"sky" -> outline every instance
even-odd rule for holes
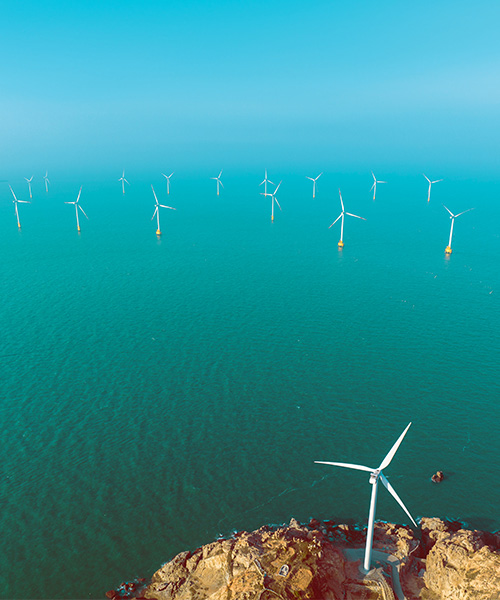
[[[163,168],[254,168],[274,165],[337,170],[466,170],[496,174],[500,166],[498,144],[500,129],[500,44],[498,40],[500,5],[497,1],[367,1],[194,1],[107,1],[62,2],[50,1],[0,3],[0,180],[18,172],[51,169],[82,169]]]

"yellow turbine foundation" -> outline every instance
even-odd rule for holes
[[[161,234],[161,233],[160,229],[157,229],[156,231],[156,235],[160,236]]]
[[[271,220],[274,221],[274,216],[273,217],[272,215]]]
[[[340,248],[341,250],[344,246],[344,243],[341,239],[338,243],[339,250]]]
[[[77,231],[80,232],[81,230],[80,226],[77,226]]]
[[[449,246],[448,245],[445,249],[445,253],[447,254],[451,254],[452,252],[452,248]]]

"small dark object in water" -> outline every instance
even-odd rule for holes
[[[444,477],[444,473],[441,471],[437,471],[431,478],[431,480],[435,483],[439,483],[443,481]]]

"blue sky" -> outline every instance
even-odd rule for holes
[[[280,2],[210,2],[196,1],[150,2],[41,2],[1,3],[0,176],[13,170],[83,167],[119,169],[123,166],[170,165],[177,169],[188,165],[261,167],[272,164],[354,170],[449,169],[496,172],[500,164],[498,157],[500,96],[498,24],[500,20],[500,3],[451,1],[419,2],[356,1]]]

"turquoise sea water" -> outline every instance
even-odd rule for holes
[[[23,231],[17,231],[9,188],[0,183],[0,250],[2,255],[1,444],[2,494],[0,564],[3,598],[95,598],[133,576],[148,576],[173,555],[239,529],[312,517],[365,522],[370,494],[367,474],[314,464],[315,459],[378,465],[408,422],[414,422],[386,474],[414,516],[455,517],[491,531],[499,528],[499,331],[500,181],[447,180],[434,186],[429,204],[424,177],[392,175],[371,200],[371,175],[323,174],[313,201],[307,173],[269,173],[269,177],[283,181],[278,198],[283,209],[271,224],[269,199],[259,196],[262,173],[224,173],[222,196],[216,197],[212,174],[174,175],[169,199],[161,177],[126,175],[131,184],[123,198],[118,181],[56,181],[46,195],[42,181],[35,185],[32,205],[19,205]],[[379,492],[377,518],[406,523],[407,517],[383,489]],[[340,222],[327,229],[340,212],[337,187],[341,186],[346,210],[367,218],[367,222],[346,217],[343,252],[337,249]],[[161,212],[163,237],[154,235],[152,181],[161,201],[179,210]],[[442,203],[455,213],[475,206],[475,210],[456,219],[452,255],[445,258],[450,222]],[[82,183],[81,203],[89,218],[76,233],[73,207],[63,203],[74,200]],[[428,479],[439,468],[449,476],[441,486],[432,485]],[[25,182],[10,181],[20,199],[28,199]]]

